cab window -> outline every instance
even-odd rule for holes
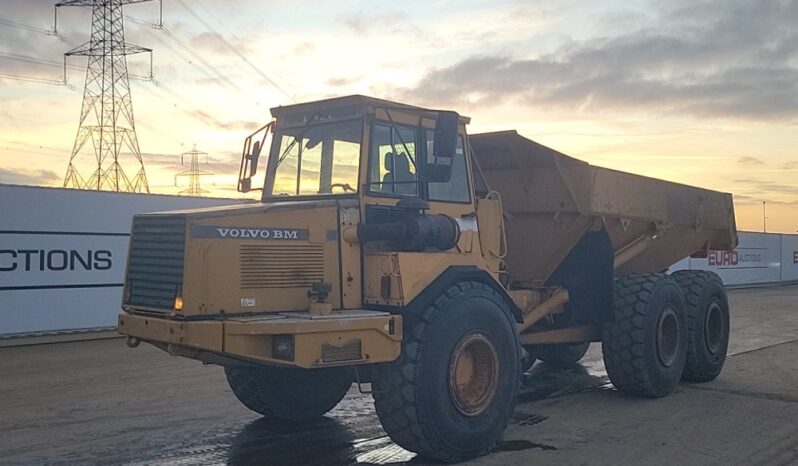
[[[452,162],[452,172],[450,180],[446,182],[430,182],[428,185],[429,200],[456,202],[462,202],[466,203],[470,201],[469,188],[464,149],[463,137],[461,135],[458,139],[458,144],[455,156]],[[433,154],[434,146],[434,131],[428,129],[426,132],[426,144],[427,154]]]
[[[416,143],[416,129],[408,126],[375,124],[371,136],[370,166],[369,171],[369,186],[371,191],[394,195],[417,196],[419,187],[417,181],[416,162],[417,158]]]
[[[290,196],[344,194],[356,192],[358,183],[358,166],[362,133],[362,124],[358,121],[318,124],[311,127],[288,129],[278,129],[275,134],[274,145],[270,162],[274,174],[271,191],[271,196]]]

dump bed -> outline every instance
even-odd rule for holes
[[[526,139],[514,131],[473,135],[469,139],[489,188],[500,193],[506,218],[507,250],[506,260],[512,281],[532,285],[543,284],[587,231],[606,229],[615,252],[617,273],[654,272],[663,270],[684,257],[709,249],[729,250],[737,246],[737,240],[732,195],[593,166]]]

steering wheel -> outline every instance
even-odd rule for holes
[[[355,192],[357,191],[353,188],[347,183],[335,183],[330,185],[331,192],[336,187],[343,189],[344,192]]]

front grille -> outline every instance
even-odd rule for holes
[[[324,268],[323,245],[311,244],[294,245],[280,244],[241,244],[239,252],[241,289],[274,288],[309,287],[324,280]]]
[[[133,223],[126,283],[127,288],[126,301],[127,305],[169,310],[173,309],[175,298],[182,285],[184,262],[185,232],[186,224],[184,216],[136,216]]]

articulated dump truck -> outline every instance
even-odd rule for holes
[[[272,121],[245,140],[238,190],[252,191],[262,149],[268,147],[260,203],[138,215],[133,221],[119,330],[133,347],[144,341],[175,355],[223,366],[232,393],[247,407],[261,415],[295,421],[320,417],[335,407],[354,383],[369,384],[379,419],[389,436],[405,449],[449,463],[489,453],[504,432],[515,405],[522,373],[538,359],[554,366],[576,364],[592,342],[600,342],[607,372],[616,389],[635,396],[660,397],[670,394],[679,381],[704,382],[717,378],[725,359],[729,334],[729,307],[723,286],[717,275],[702,271],[667,272],[668,267],[684,257],[735,248],[737,239],[731,195],[595,167],[535,143],[512,131],[467,135],[469,119],[454,112],[427,109],[361,96],[352,96],[274,108]]]

